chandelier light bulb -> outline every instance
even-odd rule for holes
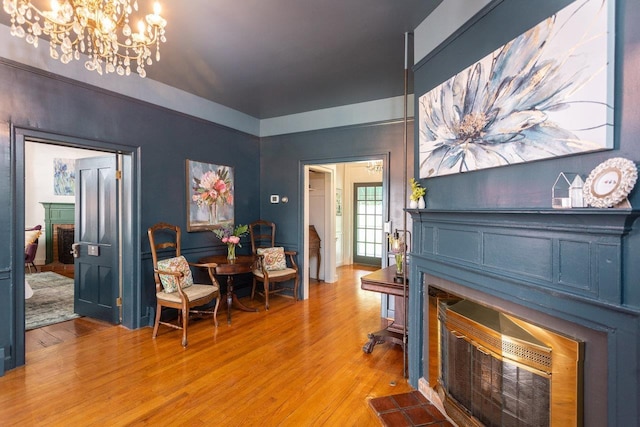
[[[119,75],[130,75],[132,66],[141,78],[146,76],[145,65],[153,64],[152,51],[155,45],[155,62],[160,60],[159,47],[166,41],[165,32],[166,20],[160,16],[161,8],[159,2],[154,3],[153,14],[146,15],[145,20],[140,20],[137,33],[132,33],[129,23],[131,13],[138,10],[137,0],[125,0],[51,0],[51,11],[42,11],[28,0],[3,0],[3,9],[11,18],[11,35],[23,38],[29,43],[37,47],[39,38],[44,36],[49,42],[50,57],[68,64],[73,59],[80,60],[81,54],[85,54],[85,68],[102,74],[103,70],[107,73],[115,72]]]

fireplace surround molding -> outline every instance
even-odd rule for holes
[[[640,211],[625,209],[525,210],[407,210],[413,221],[413,245],[410,255],[410,280],[423,285],[410,287],[409,302],[409,381],[438,404],[438,397],[429,381],[428,352],[434,338],[429,338],[428,287],[433,286],[519,317],[526,316],[534,323],[584,343],[584,408],[580,417],[586,425],[634,425],[640,417],[638,405],[621,402],[640,402],[640,353],[640,304],[637,287],[640,272],[632,265],[630,255],[640,250],[640,244],[636,222]]]

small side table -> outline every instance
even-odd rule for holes
[[[226,276],[227,291],[226,295],[227,315],[227,322],[231,325],[231,309],[233,305],[238,309],[249,312],[258,312],[257,308],[248,307],[241,303],[234,292],[233,287],[234,276],[239,274],[252,273],[256,261],[256,257],[249,255],[240,255],[232,263],[227,259],[226,255],[215,255],[201,258],[198,263],[217,263],[215,271],[217,275],[222,275]]]
[[[366,290],[393,295],[395,299],[394,321],[385,328],[368,334],[369,341],[363,347],[364,353],[371,353],[375,345],[387,342],[392,342],[404,346],[404,338],[406,329],[405,322],[405,309],[408,292],[408,288],[404,289],[404,284],[396,282],[396,266],[392,265],[361,277],[361,289]]]

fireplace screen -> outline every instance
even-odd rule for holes
[[[448,414],[460,425],[538,427],[577,425],[580,396],[579,387],[579,343],[470,301],[457,299],[441,299],[437,304],[439,331],[439,391]],[[564,349],[572,347],[574,351],[567,355]]]
[[[64,264],[74,264],[74,258],[72,254],[72,246],[74,242],[74,227],[57,227],[57,247],[58,261]]]
[[[443,367],[442,374],[444,386],[448,390],[448,394],[473,416],[486,426],[550,426],[549,412],[550,384],[549,376],[541,372],[534,372],[472,343],[459,334],[444,330],[442,351]]]

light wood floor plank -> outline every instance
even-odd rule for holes
[[[378,345],[370,355],[362,352],[367,333],[380,328],[380,294],[360,290],[359,277],[370,271],[352,267],[339,268],[339,281],[333,284],[319,283],[311,285],[310,300],[294,303],[291,299],[273,297],[270,311],[264,312],[262,299],[242,302],[262,309],[257,313],[233,311],[233,325],[226,325],[225,313],[219,316],[220,326],[215,329],[211,318],[197,319],[190,323],[188,349],[180,346],[180,331],[162,328],[157,340],[151,340],[151,328],[131,331],[119,326],[92,325],[81,319],[72,320],[70,325],[59,327],[60,343],[55,344],[56,331],[44,347],[32,345],[27,353],[27,365],[8,372],[0,380],[0,425],[107,425],[114,426],[137,425],[302,426],[374,426],[380,424],[368,406],[367,399],[413,390],[402,376],[402,349],[390,344]]]

